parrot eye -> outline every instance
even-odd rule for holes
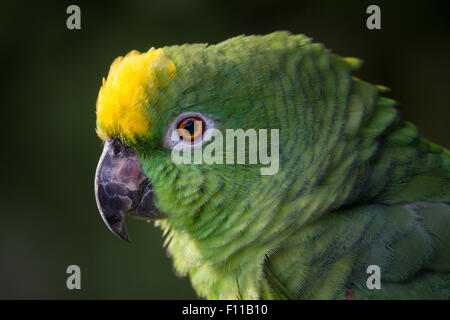
[[[169,125],[165,134],[163,143],[165,148],[170,150],[177,146],[184,148],[199,147],[211,139],[212,131],[216,126],[214,121],[199,113],[195,112],[184,112],[176,117]]]
[[[195,117],[185,117],[187,118],[183,119],[178,123],[177,128],[178,132],[180,136],[180,140],[194,141],[203,135],[204,131],[205,125],[202,119]]]

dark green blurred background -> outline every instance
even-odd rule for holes
[[[128,245],[108,232],[97,211],[93,184],[95,168],[101,151],[101,143],[95,133],[95,102],[102,77],[106,75],[113,59],[133,49],[143,51],[150,47],[193,42],[215,43],[240,34],[261,34],[283,29],[306,34],[341,55],[361,57],[365,62],[364,68],[356,76],[392,88],[389,96],[397,99],[406,118],[416,123],[427,138],[450,148],[450,9],[431,1],[301,1],[287,3],[262,1],[247,4],[243,1],[165,0],[161,1],[111,1],[95,4],[87,1],[19,2],[2,3],[0,10],[1,114],[0,253],[0,298],[77,298],[96,299],[125,298],[178,299],[195,297],[188,280],[176,278],[162,244],[161,231],[146,223],[128,220],[127,226],[134,244]],[[382,30],[370,31],[366,28],[366,7],[372,3],[379,4],[382,12]],[[82,30],[72,32],[66,28],[66,7],[75,3],[81,7]],[[82,289],[70,291],[66,288],[66,267],[72,264],[80,265],[82,272]]]

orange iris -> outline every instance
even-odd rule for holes
[[[196,117],[188,117],[179,122],[177,128],[180,135],[180,136],[183,140],[192,141],[196,140],[197,138],[202,136],[204,129],[204,125],[202,120]]]

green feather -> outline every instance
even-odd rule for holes
[[[263,36],[239,36],[215,45],[197,44],[162,48],[165,54],[176,66],[176,77],[160,90],[157,101],[147,107],[165,111],[151,126],[154,134],[139,154],[145,171],[153,186],[157,205],[169,218],[156,223],[166,231],[166,245],[178,274],[189,276],[199,296],[215,299],[252,299],[265,298],[288,299],[346,299],[347,289],[352,288],[354,298],[449,298],[450,241],[449,237],[450,217],[450,157],[447,151],[421,138],[416,127],[401,118],[394,100],[380,96],[386,89],[352,77],[352,72],[360,67],[360,60],[339,57],[304,36],[278,32]],[[280,171],[275,176],[260,176],[258,165],[176,165],[171,162],[170,152],[160,146],[168,123],[185,111],[199,112],[216,121],[219,129],[280,129]],[[366,267],[372,263],[381,267],[382,290],[366,289]]]

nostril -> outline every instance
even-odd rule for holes
[[[119,139],[114,139],[112,142],[112,152],[115,157],[123,152],[123,146]]]

